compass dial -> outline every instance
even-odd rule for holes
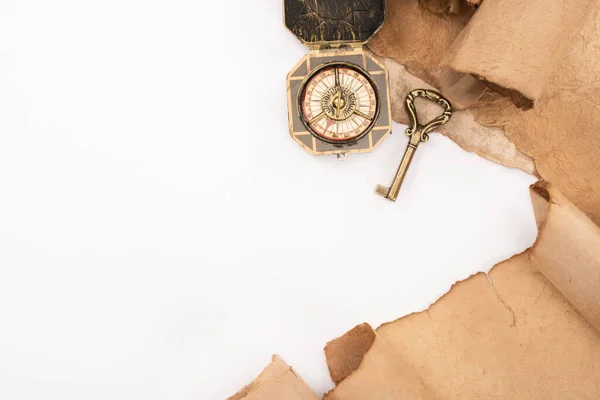
[[[366,72],[353,65],[342,63],[326,64],[314,72],[308,79],[301,90],[300,99],[300,114],[304,124],[309,131],[320,139],[332,143],[339,143],[352,142],[361,138],[369,132],[375,124],[379,109],[379,100],[376,86]]]

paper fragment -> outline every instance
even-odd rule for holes
[[[318,400],[319,398],[297,374],[285,362],[281,357],[276,355],[272,357],[272,361],[256,379],[233,396],[226,400]]]
[[[356,327],[341,337],[327,344],[324,350],[327,358],[330,362],[328,362],[328,367],[331,378],[336,385],[357,369],[362,362],[364,356],[371,347],[374,341],[376,336],[371,327],[367,324],[363,324]]]

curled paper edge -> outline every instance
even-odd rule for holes
[[[580,313],[600,332],[600,228],[568,200],[550,183],[543,181],[539,181],[530,188],[531,196],[539,232],[537,240],[529,251],[529,260]]]

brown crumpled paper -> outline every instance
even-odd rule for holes
[[[483,1],[475,13],[465,12],[456,15],[436,14],[420,6],[418,0],[388,0],[388,18],[385,25],[369,45],[374,52],[406,66],[408,72],[439,88],[457,105],[472,103],[477,94],[482,95],[470,108],[477,123],[469,126],[475,133],[466,137],[461,146],[475,151],[486,158],[511,166],[488,152],[488,148],[475,145],[478,136],[487,136],[484,127],[500,129],[518,151],[534,160],[537,174],[544,179],[553,182],[562,193],[596,222],[600,222],[600,72],[600,0],[534,0],[530,1],[508,0]],[[495,90],[481,91],[481,81],[461,86],[465,74],[486,80],[486,86]],[[398,93],[392,101],[398,103],[406,93]],[[529,110],[519,109],[514,103],[521,107],[534,106]],[[503,146],[494,144],[491,148],[498,149]]]
[[[465,26],[471,15],[452,17],[444,14],[440,15],[429,12],[421,8],[417,0],[387,0],[387,22],[375,38],[369,43],[369,47],[379,56],[385,57],[384,62],[389,69],[393,117],[396,122],[408,123],[404,102],[405,95],[415,88],[432,88],[439,87],[443,76],[446,82],[450,80],[448,71],[441,67],[445,53],[450,47],[453,40]],[[484,126],[476,122],[471,110],[463,110],[454,114],[449,124],[441,127],[441,132],[453,140],[466,151],[470,151],[492,161],[511,167],[519,168],[529,173],[535,174],[535,165],[532,159],[518,150],[508,139],[501,128]],[[431,104],[424,102],[419,107],[424,119],[432,118],[440,111]],[[443,92],[450,99],[456,109],[456,97],[467,98],[474,91],[465,87],[452,92],[454,96],[448,96],[448,91]]]

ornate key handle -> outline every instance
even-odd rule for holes
[[[421,134],[420,142],[426,142],[430,139],[428,133],[440,126],[448,122],[452,115],[452,108],[448,100],[446,99],[437,92],[432,90],[417,89],[409,93],[406,99],[406,106],[411,122],[411,126],[406,131],[406,133],[409,137],[418,132]],[[423,126],[419,125],[417,113],[414,101],[417,97],[421,97],[437,103],[444,108],[444,113]]]
[[[409,167],[415,152],[421,142],[426,142],[430,139],[428,133],[449,121],[452,115],[452,108],[449,101],[438,93],[432,90],[417,89],[409,93],[406,99],[406,106],[411,122],[411,126],[406,130],[406,134],[410,137],[409,143],[392,184],[389,188],[378,184],[375,190],[376,193],[392,201],[396,201],[401,186]],[[417,113],[414,101],[416,97],[422,97],[437,103],[444,108],[443,114],[432,120],[425,125],[419,124]]]

